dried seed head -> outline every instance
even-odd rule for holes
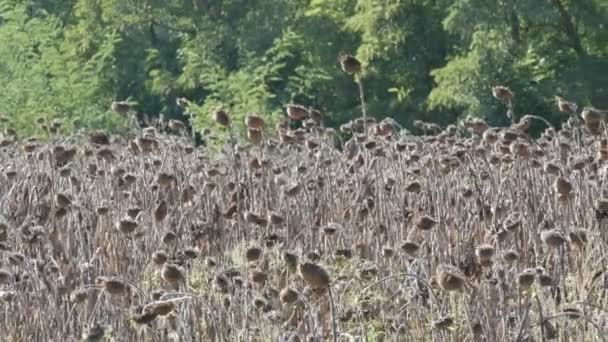
[[[555,340],[559,337],[559,333],[557,329],[553,323],[549,320],[544,320],[542,324],[543,324],[544,336],[545,339],[550,341]]]
[[[267,225],[268,221],[263,217],[262,216],[252,212],[248,211],[246,211],[244,215],[246,221],[249,223],[255,224],[262,227]]]
[[[296,183],[284,187],[283,191],[287,197],[293,197],[297,195],[300,191],[302,188],[301,184],[300,183]]]
[[[535,268],[528,268],[519,273],[517,277],[517,282],[520,289],[524,290],[529,288],[534,282],[537,273]]]
[[[499,137],[495,130],[489,129],[483,133],[483,140],[488,144],[493,144],[497,142],[499,138]]]
[[[268,274],[264,272],[260,271],[253,271],[251,275],[251,279],[254,283],[262,285],[265,284],[268,279]]]
[[[320,110],[314,109],[310,109],[309,114],[310,114],[310,118],[318,125],[322,122],[324,115]]]
[[[142,136],[137,138],[136,142],[136,146],[138,146],[138,149],[145,153],[150,153],[155,151],[159,149],[159,141],[155,138],[153,136],[147,135],[146,136]],[[154,160],[153,165],[159,167],[162,162]]]
[[[142,210],[140,207],[132,207],[127,209],[127,214],[131,219],[135,220],[139,214]]]
[[[35,151],[40,147],[40,144],[35,140],[33,141],[27,142],[27,143],[23,145],[23,149],[26,153],[30,153],[31,154]]]
[[[265,299],[261,297],[256,297],[255,299],[254,297],[253,303],[254,307],[258,309],[262,309],[266,308],[268,304],[266,300],[267,299]]]
[[[576,103],[566,101],[565,99],[559,96],[555,96],[557,102],[558,108],[560,111],[565,113],[572,114],[576,113],[577,107]]]
[[[588,240],[588,232],[586,229],[580,228],[575,228],[570,231],[569,236],[571,242],[576,246],[580,248],[582,248],[587,244]]]
[[[8,147],[14,144],[15,142],[14,140],[9,138],[4,138],[6,139],[0,139],[0,148]]]
[[[298,269],[300,277],[310,286],[313,288],[325,288],[329,287],[330,283],[330,277],[326,270],[322,267],[316,264],[310,262],[306,262],[298,265]]]
[[[323,233],[330,236],[335,234],[338,231],[342,231],[343,229],[343,227],[339,224],[335,222],[330,222],[321,229],[323,229]]]
[[[78,304],[82,303],[86,300],[88,296],[88,292],[87,289],[84,289],[80,288],[82,289],[77,289],[73,290],[70,294],[70,301],[73,303]]]
[[[110,145],[110,139],[106,132],[99,131],[94,131],[89,134],[89,138],[90,142],[96,145]]]
[[[553,280],[549,275],[540,273],[538,276],[538,282],[541,287],[550,287],[554,285],[554,281]]]
[[[520,134],[518,132],[510,130],[505,130],[501,132],[500,136],[503,141],[503,146],[507,147],[506,148],[503,153],[509,153],[510,151],[507,145],[508,145],[518,139],[518,138]]]
[[[127,114],[133,109],[131,104],[129,102],[125,101],[113,101],[111,105],[111,110],[119,114]]]
[[[220,106],[215,109],[213,113],[213,117],[215,122],[222,126],[227,127],[230,125],[230,118],[227,112]]]
[[[512,212],[503,223],[503,227],[506,231],[511,232],[513,232],[518,229],[521,225],[522,221],[522,217],[520,213],[518,212]]]
[[[176,288],[179,283],[184,277],[183,273],[181,269],[178,265],[170,263],[165,263],[161,271],[161,276],[163,280],[172,285]]]
[[[130,317],[130,320],[134,322],[137,325],[146,325],[150,324],[157,318],[157,314],[153,312],[148,311],[144,311],[140,308],[137,312],[133,312]]]
[[[231,278],[234,280],[234,278],[239,277],[241,276],[241,272],[237,269],[235,268],[232,268],[225,270],[223,273],[226,277]]]
[[[537,169],[543,166],[543,165],[539,160],[535,159],[531,159],[530,162],[531,167],[535,169]]]
[[[166,232],[162,239],[163,243],[167,244],[169,245],[174,243],[177,241],[178,237],[176,233],[172,231],[167,231],[169,232]]]
[[[222,274],[219,274],[215,276],[213,285],[215,289],[219,292],[224,294],[228,293],[229,288],[229,284],[228,280],[226,276]]]
[[[335,253],[337,257],[342,257],[346,259],[348,259],[352,258],[353,254],[352,249],[344,248],[339,248],[341,249],[337,249]]]
[[[279,295],[281,303],[286,304],[291,304],[297,301],[299,296],[298,292],[291,288],[286,287],[288,288],[284,288],[281,290]]]
[[[419,216],[415,221],[415,227],[421,230],[429,230],[434,227],[437,222],[437,221],[429,216],[425,215],[421,215],[423,216]]]
[[[270,212],[268,216],[268,222],[269,220],[271,224],[276,225],[282,225],[285,221],[284,217],[274,212]]]
[[[496,86],[492,87],[492,93],[495,98],[501,101],[508,102],[512,100],[514,95],[510,89],[504,86]]]
[[[154,212],[154,217],[156,222],[162,222],[167,217],[168,211],[168,205],[166,201],[164,200],[160,200]]]
[[[473,133],[479,135],[481,135],[489,129],[490,127],[486,122],[478,118],[471,118],[473,119],[468,119],[463,122],[463,126],[468,130]]]
[[[393,257],[395,253],[394,254],[394,249],[392,246],[384,245],[382,249],[382,255],[386,258],[391,258]]]
[[[172,174],[165,172],[161,172],[157,175],[156,180],[156,182],[160,185],[164,187],[169,187],[173,185],[177,181],[175,176]]]
[[[252,170],[259,170],[262,166],[260,161],[256,156],[249,161],[249,168]]]
[[[14,170],[7,170],[4,172],[5,176],[9,179],[12,179],[16,177],[18,173]]]
[[[359,271],[359,275],[362,279],[369,280],[377,276],[378,272],[378,270],[376,266],[372,265],[364,265]]]
[[[526,143],[522,142],[515,142],[510,145],[510,153],[518,157],[520,157],[526,159],[530,157],[531,155],[530,149],[530,145]]]
[[[581,309],[573,305],[564,305],[566,306],[562,307],[562,312],[567,315],[570,319],[577,319],[583,316],[583,313]]]
[[[272,233],[264,237],[265,242],[265,246],[268,248],[272,248],[273,247],[278,243],[285,240],[284,239],[282,236],[281,236],[275,233]]]
[[[217,261],[212,257],[207,257],[205,260],[206,265],[211,268],[217,266]]]
[[[558,229],[550,229],[548,230],[543,230],[541,233],[541,240],[548,246],[554,248],[558,248],[568,242],[568,241],[562,232]]]
[[[354,248],[359,258],[364,259],[365,259],[369,258],[372,252],[370,245],[364,241],[360,241],[356,243],[355,242]]]
[[[59,171],[59,175],[64,178],[69,178],[72,174],[72,168],[68,166],[64,166],[66,167],[62,167]]]
[[[481,264],[484,264],[491,261],[494,256],[495,252],[495,248],[493,246],[489,245],[481,245],[476,248],[475,252],[478,259]]]
[[[361,72],[362,67],[361,63],[358,59],[351,55],[347,54],[342,54],[338,59],[342,70],[346,73],[349,74],[357,74]]]
[[[233,202],[226,208],[222,214],[223,217],[227,219],[233,219],[238,209],[238,207],[237,203]]]
[[[584,169],[588,162],[588,159],[586,158],[579,158],[571,160],[571,166],[573,170],[575,170],[580,171]]]
[[[106,331],[106,327],[97,323],[86,329],[86,330],[83,335],[83,340],[89,342],[100,342],[104,340],[105,335]]]
[[[603,214],[608,214],[608,198],[601,198],[595,201],[595,210],[600,213]]]
[[[545,172],[549,174],[558,175],[560,172],[560,167],[554,162],[546,162],[543,166]]]
[[[414,258],[416,257],[419,249],[420,249],[420,245],[418,243],[411,241],[405,241],[401,246],[401,248],[409,257]]]
[[[283,255],[283,259],[290,270],[294,271],[296,268],[298,264],[298,259],[299,259],[297,255],[293,253],[288,252],[284,252]]]
[[[55,260],[51,260],[48,264],[44,265],[46,266],[49,273],[58,273],[60,272],[60,268],[56,261]]]
[[[97,215],[101,216],[106,215],[110,212],[110,208],[107,207],[109,206],[102,205],[102,206],[96,208]]]
[[[303,106],[295,104],[290,104],[288,105],[287,106],[287,114],[290,119],[298,121],[304,120],[308,118],[309,114],[308,110]]]
[[[182,252],[182,253],[186,259],[194,260],[194,259],[198,258],[199,253],[198,253],[197,249],[193,247],[188,247],[190,248],[185,248]]]
[[[196,192],[195,188],[192,185],[188,185],[184,187],[181,194],[181,201],[184,203],[191,203],[193,200],[196,193]]]
[[[246,118],[245,122],[248,129],[252,129],[259,130],[259,131],[263,130],[265,123],[263,119],[259,116],[251,113],[246,116]]]
[[[117,228],[121,233],[126,234],[130,234],[134,232],[138,226],[137,222],[136,222],[129,218],[123,218],[123,219],[119,221],[116,225]]]
[[[520,132],[525,132],[531,127],[532,121],[532,116],[530,115],[524,115],[520,120],[520,121],[512,126],[513,129]]]
[[[151,293],[151,298],[156,301],[156,300],[160,300],[165,294],[165,291],[163,290],[156,290]]]
[[[190,102],[187,98],[183,97],[178,97],[176,100],[176,105],[182,109],[186,109],[189,107],[190,103]]]
[[[308,252],[307,255],[308,260],[313,261],[311,262],[315,262],[319,260],[320,260],[321,256],[317,251],[310,251],[312,252]]]
[[[390,118],[386,118],[374,126],[374,134],[378,136],[383,137],[386,139],[389,139],[393,133],[397,131],[398,124],[392,119]]]
[[[11,252],[7,254],[8,259],[10,264],[14,266],[20,266],[24,264],[25,262],[26,257],[22,253],[16,252]]]
[[[517,261],[519,258],[519,254],[514,250],[510,250],[503,253],[503,259],[507,262],[509,263]]]
[[[261,247],[256,246],[252,246],[247,249],[245,254],[247,261],[252,262],[259,260],[262,256],[263,250]]]
[[[123,295],[128,294],[130,290],[129,285],[125,281],[120,278],[116,277],[99,277],[97,281],[101,281],[103,287],[109,294],[114,295]]]
[[[168,123],[168,127],[171,131],[176,132],[178,132],[184,130],[186,127],[186,125],[181,121],[173,119],[170,119]]]
[[[432,322],[433,329],[440,330],[444,330],[448,329],[453,326],[454,322],[453,318],[449,316],[440,319]]]
[[[149,312],[153,313],[158,316],[165,316],[172,312],[175,308],[175,305],[173,301],[155,301],[144,306],[143,310],[141,311],[145,312]]]
[[[9,303],[13,301],[17,296],[17,292],[12,290],[2,290],[4,291],[0,291],[0,300],[6,303]]]
[[[560,196],[565,197],[569,197],[573,189],[573,187],[570,181],[563,177],[557,177],[553,185],[555,190]]]
[[[417,181],[412,181],[407,185],[405,189],[407,192],[414,193],[418,193],[421,191],[422,187],[422,185]]]
[[[250,142],[254,145],[260,145],[263,139],[263,132],[261,129],[249,128],[247,130],[247,136]]]
[[[442,288],[447,291],[457,291],[461,290],[465,287],[466,283],[466,278],[464,274],[457,268],[453,266],[449,265],[442,265],[438,267],[437,276],[437,281]]]
[[[98,213],[96,214],[101,216],[106,215],[110,212],[110,208],[108,208],[108,206],[103,205],[99,207],[97,207],[96,212]]]
[[[237,276],[233,278],[232,279],[232,280],[235,286],[239,287],[243,287],[244,283],[243,277]]]
[[[590,122],[585,122],[585,126],[589,132],[590,134],[595,136],[599,135],[603,132],[602,127],[602,122],[596,122],[598,123]]]
[[[600,122],[604,120],[604,112],[592,107],[586,107],[582,109],[581,115],[586,124],[597,124],[602,123]]]
[[[55,202],[58,207],[62,208],[66,208],[70,206],[72,202],[71,197],[69,195],[61,193],[57,193],[55,196]]]
[[[231,304],[231,302],[230,297],[224,297],[222,301],[222,306],[223,304],[224,309],[228,310],[230,308]]]

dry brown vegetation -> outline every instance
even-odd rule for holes
[[[527,116],[506,128],[491,128],[479,119],[465,122],[464,128],[449,127],[443,130],[420,121],[416,124],[429,134],[415,137],[391,123],[356,120],[341,129],[356,133],[341,149],[334,148],[334,131],[320,127],[317,120],[305,121],[302,130],[288,130],[282,124],[274,134],[257,115],[248,117],[250,143],[230,144],[220,154],[191,146],[186,136],[166,134],[149,127],[130,138],[110,137],[100,132],[89,136],[55,137],[47,142],[23,139],[7,134],[2,138],[0,188],[0,315],[3,337],[9,341],[115,340],[120,341],[317,341],[326,340],[497,341],[604,340],[608,331],[606,258],[608,231],[603,221],[608,217],[605,164],[608,159],[608,142],[601,131],[572,119],[558,132],[550,128],[537,140],[525,134],[533,117]],[[311,114],[304,107],[290,106],[290,118],[300,120]],[[231,124],[227,112],[214,113],[222,131]]]

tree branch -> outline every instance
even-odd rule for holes
[[[576,52],[579,57],[583,57],[587,55],[586,51],[585,51],[573,21],[572,17],[565,8],[560,0],[552,0],[553,5],[555,6],[561,18],[562,24],[566,34],[570,41],[573,48]]]
[[[172,26],[156,20],[152,18],[148,21],[152,24],[163,28],[170,31],[188,34],[195,36],[196,36],[197,32],[197,31],[193,29],[181,28]]]

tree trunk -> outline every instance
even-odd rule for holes
[[[515,9],[514,1],[509,1],[508,7],[505,12],[505,22],[509,25],[510,29],[511,38],[512,38],[514,42],[519,43],[521,39],[519,17]]]
[[[583,47],[579,36],[575,26],[573,22],[573,18],[568,12],[560,0],[552,0],[553,4],[559,13],[562,23],[563,27],[568,38],[569,39],[573,49],[574,49],[579,57],[585,57],[587,54]]]

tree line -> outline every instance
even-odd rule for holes
[[[507,124],[505,105],[491,96],[492,87],[503,84],[514,92],[513,107],[514,115],[536,114],[557,125],[565,116],[556,109],[556,95],[578,103],[608,109],[608,3],[604,0],[199,0],[1,0],[0,5],[0,104],[1,124],[27,133],[36,133],[36,119],[60,120],[65,130],[100,128],[119,131],[127,126],[126,120],[109,109],[112,101],[133,101],[140,118],[189,118],[175,100],[187,97],[198,130],[212,125],[212,110],[221,104],[241,126],[246,113],[259,113],[270,123],[285,116],[285,103],[296,103],[316,108],[325,113],[327,125],[337,126],[361,114],[359,90],[352,76],[341,71],[338,56],[348,52],[363,63],[361,77],[365,90],[368,115],[379,118],[390,117],[410,129],[416,119],[446,125],[470,117],[480,117],[492,124]]]

